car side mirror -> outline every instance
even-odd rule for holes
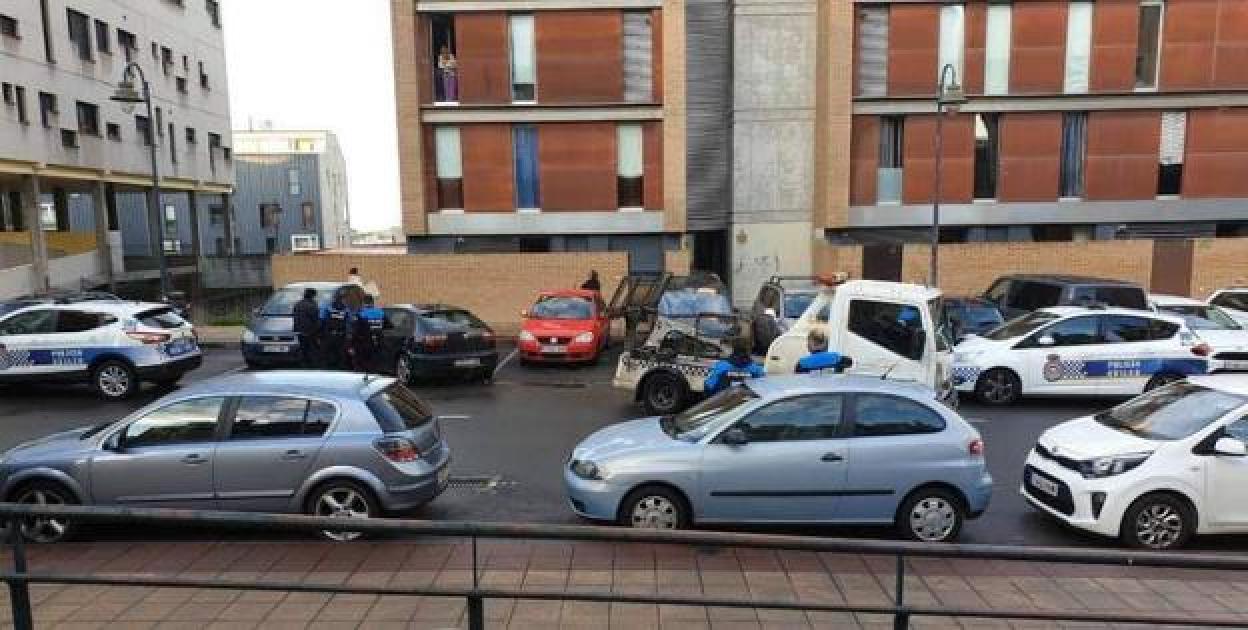
[[[1214,453],[1219,456],[1240,457],[1248,456],[1248,446],[1241,440],[1230,437],[1223,437],[1218,439],[1214,446]]]
[[[1036,344],[1043,347],[1050,347],[1056,345],[1056,340],[1050,335],[1044,335],[1036,339]]]
[[[720,437],[720,442],[726,445],[733,446],[742,446],[748,443],[748,438],[744,430],[739,427],[731,427],[723,432]]]
[[[117,433],[112,436],[102,444],[103,450],[116,453],[120,453],[125,451],[125,432],[124,430]]]

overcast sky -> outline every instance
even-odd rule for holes
[[[400,224],[396,133],[389,3],[384,0],[228,0],[222,3],[233,123],[235,130],[248,129],[249,123],[260,129],[270,120],[274,129],[326,129],[337,133],[347,160],[352,225],[358,229],[376,229]]]

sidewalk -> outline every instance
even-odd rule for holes
[[[207,326],[195,325],[195,331],[199,338],[199,342],[202,347],[215,348],[237,348],[240,343],[242,333],[244,329],[242,326]]]
[[[873,605],[891,604],[893,559],[847,555],[598,543],[482,542],[479,548],[483,587],[538,589],[564,588],[608,592],[683,594]],[[30,571],[286,581],[364,586],[463,586],[471,584],[471,549],[466,543],[398,541],[341,544],[295,541],[252,542],[77,543],[30,548]],[[466,628],[463,599],[299,594],[191,589],[72,586],[34,586],[32,590],[37,628]],[[1248,623],[1248,573],[1014,563],[1002,561],[919,560],[910,561],[906,595],[909,605],[1214,616]],[[491,628],[716,628],[891,628],[891,617],[822,613],[621,604],[511,600],[486,602],[487,625]],[[1100,628],[1109,626],[916,617],[913,628]],[[7,596],[0,598],[0,623],[11,624]],[[0,560],[12,566],[7,549]]]

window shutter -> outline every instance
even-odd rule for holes
[[[1162,112],[1161,121],[1160,164],[1165,165],[1174,165],[1183,164],[1184,160],[1187,117],[1186,112],[1181,111],[1177,112]]]
[[[462,168],[461,147],[459,129],[455,127],[435,127],[435,134],[436,176],[441,179],[457,179],[462,177]]]
[[[1064,93],[1087,93],[1089,86],[1089,69],[1091,50],[1091,35],[1093,3],[1085,1],[1070,2],[1068,13]]]
[[[863,96],[885,96],[887,91],[888,19],[888,9],[885,5],[877,7],[864,7],[859,9],[858,58],[858,95]]]
[[[1007,94],[1009,85],[1012,22],[1012,7],[1008,4],[991,4],[987,6],[984,93],[990,95]]]
[[[653,75],[651,14],[645,12],[629,12],[623,14],[623,60],[625,101],[647,103],[653,101]]]

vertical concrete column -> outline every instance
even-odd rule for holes
[[[61,232],[66,232],[71,231],[68,194],[65,188],[61,187],[57,187],[53,189],[53,197],[54,211],[56,222],[56,231]]]
[[[41,181],[38,175],[28,175],[23,177],[23,198],[22,202],[23,222],[30,234],[32,255],[32,293],[39,293],[45,292],[49,289],[48,266],[48,253],[46,237],[43,231],[40,218]]]
[[[112,254],[109,236],[109,196],[108,185],[102,181],[96,183],[93,189],[93,206],[96,246],[100,270],[111,291],[116,293],[116,286],[115,275],[112,263]]]
[[[225,251],[218,253],[227,256],[233,256],[239,253],[235,251],[233,235],[233,223],[234,213],[232,204],[233,200],[231,194],[224,194],[221,196],[223,208],[223,235],[225,243]]]

